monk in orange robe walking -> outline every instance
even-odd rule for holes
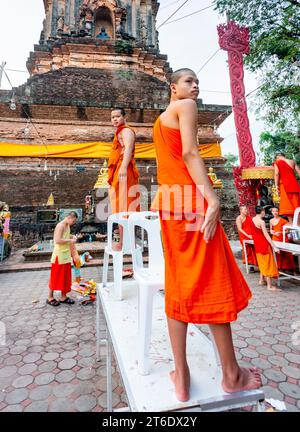
[[[230,322],[236,321],[238,312],[247,307],[251,293],[235,261],[228,241],[221,225],[219,217],[220,204],[211,184],[203,161],[199,154],[197,138],[197,129],[198,111],[196,102],[199,94],[198,79],[195,73],[189,69],[182,69],[171,74],[171,103],[157,120],[154,127],[154,141],[157,153],[158,179],[159,189],[152,205],[152,211],[159,211],[161,221],[162,237],[165,255],[165,305],[169,331],[175,363],[175,370],[170,373],[178,400],[185,401],[189,400],[190,376],[186,353],[186,340],[188,323],[205,323],[210,325],[220,356],[223,374],[222,385],[225,392],[234,392],[261,387],[260,373],[254,368],[248,369],[239,367],[234,352]]]
[[[251,227],[251,218],[249,215],[248,210],[246,206],[240,206],[240,215],[237,217],[236,222],[237,227],[240,240],[242,247],[242,255],[243,263],[245,264],[244,242],[244,240],[252,240]],[[254,272],[254,268],[251,266],[258,266],[257,262],[254,246],[249,244],[246,244],[247,261],[250,266],[250,272]]]
[[[288,222],[284,219],[279,216],[278,208],[274,207],[271,211],[274,217],[270,221],[270,232],[272,235],[272,240],[274,241],[283,242],[283,228]],[[279,270],[291,270],[296,271],[296,267],[293,256],[291,253],[281,251],[276,255],[277,261],[277,265]]]
[[[271,291],[281,291],[281,290],[272,285],[272,278],[278,278],[279,276],[278,269],[274,257],[273,252],[273,248],[276,253],[280,252],[277,247],[274,245],[270,236],[267,231],[265,223],[263,219],[265,216],[265,212],[264,208],[257,206],[256,209],[256,216],[252,220],[252,235],[254,243],[256,254],[257,259],[260,272],[260,279],[259,284],[264,286],[266,278],[267,289]]]
[[[139,175],[135,160],[135,142],[136,138],[134,130],[126,124],[126,114],[124,109],[116,109],[111,112],[111,118],[112,124],[116,129],[112,147],[108,164],[108,182],[110,186],[109,194],[112,213],[140,211]],[[115,251],[122,249],[122,227],[119,225],[120,243],[114,246]]]
[[[296,177],[295,170],[300,177],[300,169],[294,161],[286,158],[284,153],[279,153],[274,163],[275,173],[275,185],[280,195],[280,203],[279,214],[282,216],[287,216],[291,225],[293,220],[293,216],[296,208],[300,207],[300,187]]]

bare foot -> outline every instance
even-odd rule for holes
[[[181,402],[185,402],[189,400],[190,377],[190,376],[189,371],[188,369],[186,375],[182,378],[177,377],[175,370],[170,372],[170,377],[175,387],[175,392],[177,399]]]
[[[266,281],[259,281],[259,284],[260,286],[267,285]]]
[[[268,287],[267,290],[272,291],[281,291],[283,290],[274,286],[270,286],[272,287]]]
[[[236,379],[232,380],[225,380],[223,377],[222,384],[223,390],[228,393],[232,393],[241,391],[258,389],[262,386],[261,375],[257,368],[243,368],[239,367],[239,373]]]

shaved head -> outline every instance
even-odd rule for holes
[[[125,108],[117,108],[119,107],[115,108],[111,111],[112,113],[117,111],[120,112],[123,117],[127,116],[126,115],[126,113],[124,109]]]
[[[242,215],[247,216],[248,214],[248,209],[246,205],[243,205],[239,207],[240,213]]]
[[[181,68],[183,69],[179,69],[172,73],[171,78],[171,84],[177,84],[180,78],[185,75],[188,74],[196,75],[194,71],[188,68]]]

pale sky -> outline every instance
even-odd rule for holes
[[[174,70],[183,67],[188,67],[193,69],[197,72],[219,47],[216,25],[225,21],[225,17],[218,16],[214,9],[210,8],[195,15],[176,22],[164,25],[159,29],[160,53],[168,55],[170,65]],[[6,61],[6,69],[26,71],[26,61],[34,45],[38,43],[44,17],[43,0],[12,0],[6,3],[2,0],[0,4],[0,62]],[[229,74],[227,63],[227,54],[223,51],[219,51],[216,55],[204,68],[199,75],[201,93],[201,97],[206,104],[220,104],[231,105]],[[231,115],[223,124],[219,130],[220,135],[225,138],[222,144],[222,154],[231,153],[238,154],[233,115]],[[184,0],[160,0],[161,5],[157,21],[158,25],[171,15]],[[189,0],[186,5],[171,19],[176,19],[211,5],[211,0]],[[254,147],[258,149],[259,134],[264,130],[264,124],[260,121],[256,120],[254,114],[250,112],[249,115]],[[29,75],[24,72],[7,71],[12,85],[17,86],[24,83]],[[254,75],[246,71],[245,78],[246,94],[255,89],[258,85]],[[4,76],[1,89],[9,89],[10,85]],[[255,101],[255,96],[247,99],[249,107]]]

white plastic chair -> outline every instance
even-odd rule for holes
[[[141,375],[145,375],[149,374],[149,353],[151,337],[153,303],[154,295],[160,290],[164,290],[164,257],[161,239],[160,222],[158,213],[148,212],[132,213],[129,218],[129,232],[132,251],[132,255],[134,278],[137,282],[139,287],[139,302],[138,311],[139,315],[138,336],[138,370]],[[139,249],[136,245],[136,240],[135,227],[139,227],[147,232],[148,242],[148,267],[144,267],[143,262],[140,258]]]
[[[300,232],[299,218],[300,212],[300,207],[299,207],[294,211],[293,221],[292,225],[284,225],[283,228],[283,242],[286,243],[286,232],[287,230],[291,231],[291,230]]]
[[[103,276],[102,281],[104,287],[107,283],[108,276],[109,256],[111,255],[113,259],[113,276],[114,278],[113,293],[116,300],[122,300],[122,284],[123,262],[123,255],[131,255],[131,246],[129,237],[128,222],[129,212],[123,212],[110,215],[108,219],[107,226],[107,245],[104,251]],[[115,223],[123,227],[122,244],[122,249],[119,251],[114,251],[112,247],[112,238],[113,234],[112,230]]]

